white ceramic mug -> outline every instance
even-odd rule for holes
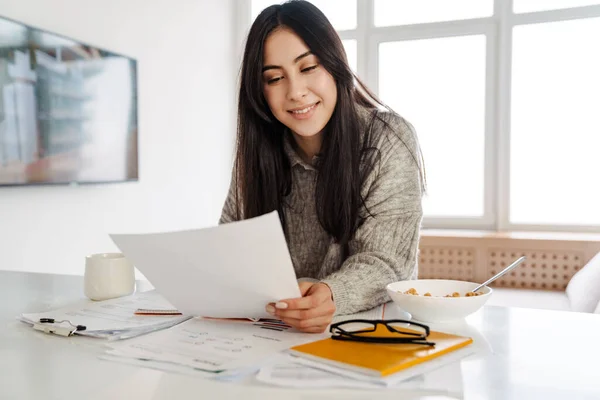
[[[122,253],[100,253],[90,255],[86,257],[84,281],[84,294],[92,300],[105,300],[133,294],[135,287],[135,276],[133,264],[127,260]]]

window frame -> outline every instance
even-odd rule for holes
[[[514,26],[600,17],[600,4],[561,9],[514,14],[513,9],[513,0],[493,0],[493,14],[488,17],[397,26],[375,27],[374,22],[374,0],[357,0],[357,29],[337,31],[342,40],[352,39],[357,41],[357,73],[374,92],[378,95],[379,47],[380,43],[408,40],[428,39],[472,35],[484,35],[486,40],[484,159],[484,212],[482,217],[423,217],[423,229],[471,229],[501,232],[524,231],[561,232],[589,232],[600,233],[600,225],[571,225],[519,224],[510,222],[510,147],[512,36]],[[251,23],[251,0],[236,0],[237,31],[235,37],[240,62],[246,35]]]

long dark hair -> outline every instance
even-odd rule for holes
[[[290,163],[283,149],[283,144],[286,127],[277,120],[271,112],[264,96],[262,75],[264,42],[276,28],[286,27],[296,33],[306,44],[322,65],[335,79],[337,90],[337,104],[325,130],[317,164],[318,174],[315,197],[317,214],[321,225],[337,242],[345,246],[360,225],[360,207],[364,203],[360,191],[364,177],[373,169],[379,153],[369,144],[369,140],[361,140],[363,132],[371,128],[362,124],[358,114],[358,106],[372,109],[374,118],[378,115],[376,108],[387,108],[368,89],[350,69],[342,42],[332,25],[319,9],[307,1],[293,0],[280,5],[272,5],[261,12],[252,25],[248,35],[243,57],[238,104],[237,148],[235,166],[238,212],[238,219],[255,217],[277,209],[285,230],[285,214],[283,208],[285,197],[291,192],[291,172]]]

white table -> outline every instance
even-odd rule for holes
[[[243,384],[215,382],[193,377],[104,361],[97,358],[103,349],[104,341],[84,337],[64,338],[37,332],[14,318],[21,313],[42,311],[63,306],[82,298],[82,277],[0,271],[0,399],[221,399],[225,398],[264,399],[280,397],[287,399],[356,399],[375,396],[379,399],[419,398],[424,399],[449,399],[432,393],[389,390],[379,390],[375,393],[358,390],[304,390],[273,387],[251,381]],[[467,319],[467,329],[478,343],[490,349],[455,363],[447,379],[462,381],[463,399],[570,399],[600,399],[600,316],[570,312],[494,307],[489,306]],[[139,287],[144,290],[143,282]]]

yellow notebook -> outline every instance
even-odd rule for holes
[[[377,377],[385,377],[410,367],[462,348],[473,342],[472,338],[432,331],[426,340],[436,342],[435,346],[429,346],[405,343],[399,344],[384,344],[334,340],[330,338],[290,348],[291,353],[297,356],[306,358]],[[377,331],[371,334],[382,337],[394,335],[381,325],[377,325]]]

